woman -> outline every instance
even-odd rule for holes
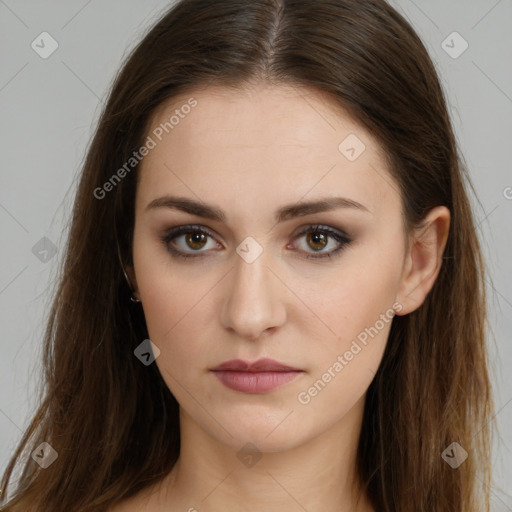
[[[485,340],[485,303],[482,260],[467,192],[470,181],[461,163],[439,80],[425,47],[408,23],[383,0],[216,0],[182,0],[170,9],[127,59],[113,86],[85,163],[75,203],[64,269],[46,333],[44,359],[46,386],[42,402],[3,477],[3,495],[17,460],[25,468],[5,511],[74,511],[253,510],[474,512],[489,509],[491,401]]]

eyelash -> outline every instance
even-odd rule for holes
[[[320,233],[336,240],[341,246],[326,253],[319,253],[312,255],[304,256],[308,259],[317,259],[330,258],[338,254],[348,245],[353,241],[347,235],[343,233],[325,226],[317,225],[311,225],[294,237],[294,240],[310,233]],[[172,247],[170,243],[173,239],[186,234],[202,234],[214,238],[213,234],[208,230],[200,226],[194,225],[174,227],[166,233],[161,239],[164,245],[172,255],[182,258],[190,258],[201,257],[200,253],[205,251],[194,251],[198,254],[189,253],[185,253]]]

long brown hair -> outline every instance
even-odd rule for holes
[[[491,479],[490,450],[493,403],[487,367],[485,290],[482,259],[468,196],[471,184],[457,147],[439,78],[422,41],[402,16],[382,0],[181,0],[151,29],[127,59],[113,85],[83,167],[76,198],[63,267],[44,337],[44,383],[38,408],[3,476],[2,489],[4,497],[17,461],[23,468],[11,500],[1,509],[7,512],[24,511],[81,512],[103,510],[162,478],[171,471],[179,455],[178,405],[155,366],[144,367],[132,352],[148,335],[141,307],[132,303],[119,259],[130,265],[137,179],[137,165],[102,199],[96,193],[144,142],[150,117],[163,102],[182,92],[213,83],[237,88],[256,80],[304,86],[329,95],[375,136],[385,150],[391,174],[401,194],[407,227],[416,226],[433,207],[445,204],[451,212],[451,228],[439,276],[422,307],[406,316],[395,317],[381,365],[368,390],[356,469],[376,510],[380,512],[472,512],[488,510]],[[41,470],[29,453],[45,441],[59,454],[51,466]],[[456,441],[469,456],[456,470],[443,460],[443,451]]]

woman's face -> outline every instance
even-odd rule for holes
[[[304,443],[343,423],[356,405],[359,409],[384,353],[394,309],[400,311],[399,296],[406,251],[400,195],[384,164],[378,143],[359,125],[323,97],[310,90],[262,84],[243,92],[214,87],[176,97],[154,116],[147,140],[148,153],[142,161],[136,199],[136,218],[134,236],[134,282],[143,307],[150,338],[161,352],[155,361],[166,383],[180,404],[182,418],[224,443],[237,449],[250,441],[262,451],[281,451]],[[250,363],[266,358],[296,370],[262,364],[249,369],[229,361],[240,360]]]

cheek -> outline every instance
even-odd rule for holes
[[[191,281],[184,276],[176,273],[168,268],[163,272],[157,272],[158,267],[154,266],[151,270],[145,272],[139,286],[143,300],[143,306],[149,337],[160,350],[160,355],[156,360],[156,364],[167,386],[180,403],[188,403],[190,398],[185,390],[193,390],[196,396],[197,378],[207,367],[211,357],[215,357],[215,349],[210,342],[211,338],[204,327],[211,321],[205,308],[209,297],[204,293],[213,286],[204,283],[208,279]]]
[[[161,354],[157,361],[158,366],[162,365],[170,371],[180,373],[186,368],[200,370],[206,365],[205,354],[211,355],[215,348],[211,342],[207,328],[214,321],[210,304],[211,298],[205,293],[213,287],[202,282],[199,286],[187,286],[188,282],[183,277],[165,278],[159,277],[152,286],[148,280],[145,285],[150,286],[150,292],[143,296],[143,308],[150,339],[159,347]]]
[[[311,378],[303,383],[297,393],[295,399],[297,414],[302,418],[307,430],[313,432],[327,430],[345,417],[364,397],[374,377],[382,358],[389,332],[391,322],[376,334],[368,337],[366,344],[362,343],[356,338],[348,341],[343,340],[339,342],[339,350],[333,350],[327,359],[318,367],[318,371],[311,374]]]
[[[401,261],[390,252],[388,258],[383,257],[383,252],[369,251],[364,255],[359,253],[345,259],[344,265],[325,293],[316,296],[310,294],[311,308],[320,312],[323,321],[332,331],[319,339],[312,360],[311,377],[302,389],[305,394],[302,404],[316,402],[318,406],[336,405],[336,410],[344,409],[340,402],[346,400],[348,406],[362,395],[375,375],[383,355],[394,315],[393,307],[400,276],[400,267],[393,262]]]
[[[351,341],[361,333],[360,340],[364,341],[364,332],[376,324],[379,331],[385,330],[393,313],[392,309],[399,285],[401,268],[395,262],[400,260],[394,257],[384,260],[379,251],[379,258],[354,252],[350,257],[346,259],[337,274],[324,289],[322,294],[318,292],[315,297],[310,295],[313,302],[312,307],[321,312],[322,318],[336,335],[338,341],[334,345],[337,350],[348,349]],[[326,341],[325,347],[333,346],[332,341],[333,335],[330,342]]]
[[[207,268],[200,265],[177,263],[167,251],[157,242],[148,235],[135,233],[134,241],[134,263],[136,272],[137,284],[142,300],[142,304],[150,337],[158,345],[166,342],[173,337],[174,333],[183,323],[189,323],[189,319],[197,309],[201,307],[201,302],[207,291],[215,285],[215,278]]]
[[[365,394],[377,371],[383,357],[394,315],[393,305],[396,287],[396,276],[390,268],[388,273],[372,272],[349,276],[338,288],[332,287],[327,299],[322,301],[325,305],[323,310],[325,321],[336,334],[326,335],[317,349],[311,353],[311,371],[300,387],[295,397],[298,409],[311,431],[318,427],[312,418],[322,418],[322,428],[327,429],[346,415]]]
[[[178,263],[172,260],[170,255],[155,246],[154,242],[140,240],[134,247],[134,262],[136,270],[137,282],[149,336],[151,340],[161,351],[156,363],[168,387],[180,403],[186,403],[191,399],[183,389],[195,389],[198,383],[198,378],[213,362],[218,360],[219,343],[212,343],[212,337],[220,338],[219,331],[212,332],[212,326],[218,324],[218,310],[221,304],[214,304],[218,294],[216,287],[222,283],[222,273],[212,271],[200,263]]]

